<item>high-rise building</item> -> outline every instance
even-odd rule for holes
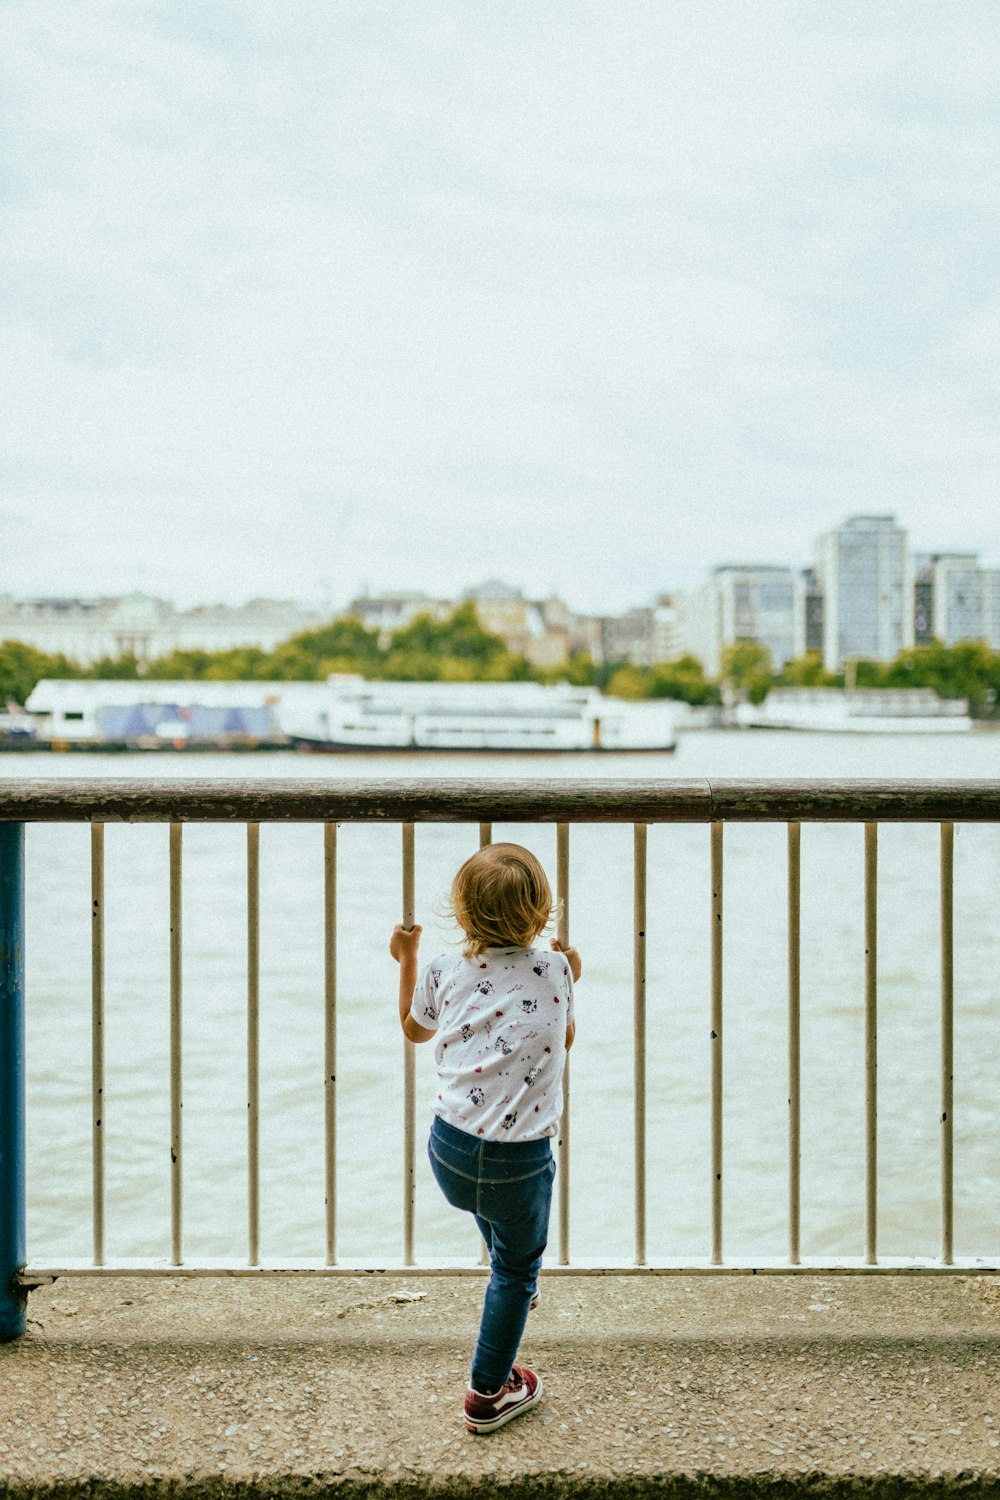
[[[952,646],[961,641],[983,641],[993,650],[1000,650],[1000,570],[980,568],[976,554],[969,553],[937,554],[933,559],[933,636],[945,645]]]
[[[933,613],[934,609],[934,567],[935,559],[932,554],[915,554],[913,559],[914,625],[914,644],[918,646],[927,645],[934,637]]]
[[[816,570],[824,596],[823,658],[827,671],[838,671],[851,659],[893,661],[900,651],[913,644],[913,582],[906,532],[891,515],[855,515],[817,540]]]
[[[801,574],[786,566],[725,564],[717,567],[702,586],[681,602],[679,632],[683,648],[700,659],[708,676],[719,675],[724,648],[742,642],[755,642],[767,647],[775,671],[803,652],[805,640],[804,586]]]
[[[802,573],[803,601],[803,638],[800,650],[797,642],[796,654],[822,653],[823,641],[824,600],[821,584],[813,568],[805,568]]]

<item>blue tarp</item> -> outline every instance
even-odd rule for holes
[[[108,707],[100,709],[97,716],[99,737],[114,741],[130,740],[155,734],[156,725],[161,718],[176,717],[178,709],[163,705],[134,705],[126,707]]]
[[[280,734],[272,709],[265,706],[231,707],[190,706],[185,708],[175,704],[142,704],[125,707],[104,707],[97,715],[99,737],[111,741],[125,741],[154,736],[162,726],[180,723],[184,725],[186,738],[197,740],[216,739],[229,736],[239,736],[257,740],[279,738]]]

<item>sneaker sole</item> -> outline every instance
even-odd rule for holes
[[[476,1420],[464,1415],[464,1424],[467,1430],[475,1434],[480,1435],[494,1431],[519,1416],[532,1407],[540,1400],[543,1392],[542,1380],[539,1378],[537,1386],[533,1395],[494,1418],[485,1420]]]

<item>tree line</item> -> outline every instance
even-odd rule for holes
[[[920,687],[933,689],[941,697],[968,699],[973,713],[984,717],[995,713],[1000,696],[1000,656],[978,641],[947,647],[935,642],[904,651],[892,662],[856,661],[843,673],[826,673],[819,653],[810,653],[775,672],[767,648],[755,642],[740,642],[725,649],[718,679],[707,677],[700,661],[691,654],[644,668],[623,662],[595,663],[588,653],[577,653],[555,668],[539,669],[482,626],[470,601],[441,621],[423,613],[384,639],[355,616],[340,617],[320,628],[297,633],[271,651],[249,646],[220,651],[175,650],[145,663],[130,655],[103,659],[86,667],[62,654],[49,654],[21,641],[0,641],[0,700],[23,704],[40,678],[191,680],[323,680],[332,673],[357,673],[371,680],[416,681],[567,681],[577,686],[594,685],[613,696],[631,699],[675,699],[697,706],[716,704],[733,697],[761,702],[775,685],[844,687],[846,681],[859,687]]]

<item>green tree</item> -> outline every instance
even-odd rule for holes
[[[657,663],[651,670],[649,697],[679,700],[695,706],[720,702],[719,685],[706,679],[701,661],[692,655],[686,654],[672,662]]]
[[[386,655],[380,665],[378,675],[393,680],[505,681],[530,679],[534,674],[523,656],[510,652],[502,639],[482,628],[473,603],[458,606],[447,619],[437,620],[428,613],[419,614],[407,625],[392,633]]]
[[[149,678],[159,680],[204,680],[208,677],[215,658],[213,653],[198,649],[177,649],[152,660],[148,664],[146,674]]]
[[[546,669],[538,674],[545,683],[567,683],[573,686],[588,686],[596,684],[598,671],[589,652],[577,652],[570,655],[568,659],[557,666]]]
[[[128,653],[119,657],[103,657],[91,664],[83,675],[89,678],[109,680],[129,680],[138,678],[141,674],[138,661],[134,654]]]
[[[842,685],[842,676],[824,671],[821,652],[813,651],[786,664],[777,678],[783,685],[808,687],[815,686],[831,686]]]
[[[0,706],[8,700],[23,705],[38,682],[44,678],[74,678],[83,675],[83,670],[78,663],[62,654],[48,654],[29,644],[14,640],[0,641]]]
[[[624,664],[616,667],[609,679],[604,690],[609,696],[632,701],[650,698],[651,669],[628,664]]]
[[[662,662],[650,667],[640,667],[624,663],[617,666],[607,681],[605,691],[611,696],[632,700],[645,699],[666,699],[685,702],[694,706],[718,703],[720,698],[718,685],[705,678],[702,663],[693,655],[685,655],[672,662]]]
[[[772,665],[770,652],[767,647],[757,641],[743,640],[723,649],[721,667],[721,681],[735,694],[756,704],[763,702],[772,683]]]
[[[1000,688],[1000,656],[981,641],[965,641],[949,647],[936,641],[903,651],[893,663],[881,668],[882,685],[890,687],[915,687],[932,688],[941,698],[963,698],[968,700],[974,714],[983,715],[993,711]]]
[[[205,673],[206,679],[213,680],[249,681],[267,677],[271,656],[260,648],[244,646],[213,653],[213,658]]]
[[[334,672],[353,672],[368,676],[375,675],[383,659],[377,632],[366,628],[358,616],[343,616],[318,629],[295,634],[276,648],[261,675],[282,680],[322,680]]]

